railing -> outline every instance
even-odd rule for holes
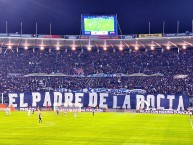
[[[58,35],[36,34],[27,34],[11,33],[0,33],[0,37],[13,37],[30,38],[55,38],[72,39],[95,39],[93,40],[100,39],[126,39],[143,38],[153,38],[170,37],[180,37],[189,36],[193,36],[193,33],[191,32],[187,32],[185,33],[176,33],[160,34],[162,33],[154,34],[131,34],[125,35],[109,36],[101,36],[103,35],[97,36],[92,36],[76,35]]]

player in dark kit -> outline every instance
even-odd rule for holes
[[[191,120],[192,118],[192,113],[189,107],[188,109],[188,113],[190,117]]]
[[[38,114],[39,118],[39,123],[42,123],[42,117],[41,113]]]
[[[192,118],[192,112],[190,110],[189,114],[191,120]]]
[[[34,110],[35,112],[34,107],[32,110],[32,114],[34,114]]]
[[[94,116],[95,111],[96,110],[92,109],[92,115]]]
[[[57,115],[59,115],[59,109],[56,110]]]

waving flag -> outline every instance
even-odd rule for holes
[[[74,68],[75,73],[79,75],[80,74],[84,74],[84,69],[82,68]]]

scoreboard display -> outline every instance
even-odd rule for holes
[[[117,32],[117,16],[115,15],[86,15],[82,15],[81,19],[82,21],[82,35],[99,35],[114,36],[118,35]]]

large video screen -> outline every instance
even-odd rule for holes
[[[82,15],[82,35],[105,35],[109,36],[114,35],[112,36],[118,35],[117,32],[117,19],[116,15],[99,15],[101,16],[97,15]]]

